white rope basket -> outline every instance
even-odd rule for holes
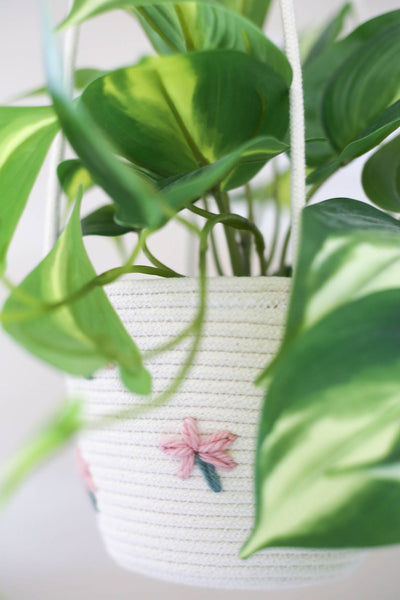
[[[81,453],[89,467],[96,491],[99,525],[108,551],[118,564],[132,571],[178,583],[232,589],[268,589],[307,585],[336,579],[345,575],[360,561],[361,554],[353,551],[316,551],[293,549],[277,549],[260,552],[245,561],[238,558],[239,550],[251,531],[254,515],[253,473],[258,422],[264,391],[252,382],[277,350],[282,334],[289,293],[289,279],[275,278],[216,278],[209,281],[208,306],[202,342],[193,367],[179,391],[165,405],[137,417],[120,420],[117,424],[87,433],[81,441]],[[148,351],[172,339],[194,316],[198,299],[198,283],[195,278],[172,280],[126,280],[107,287],[109,298],[141,351]],[[180,460],[164,454],[158,445],[162,439],[180,436],[183,420],[189,417],[195,418],[201,436],[227,429],[237,437],[227,452],[238,465],[229,472],[219,471],[223,492],[213,493],[197,465],[187,479],[177,477]],[[89,420],[147,402],[148,398],[131,395],[120,382],[115,368],[100,371],[93,380],[70,380],[70,391],[86,400]],[[155,396],[166,389],[183,361],[190,344],[190,338],[175,349],[149,361]]]

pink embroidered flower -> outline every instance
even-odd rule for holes
[[[221,487],[215,469],[220,469],[224,471],[232,470],[236,466],[236,462],[228,455],[226,451],[234,442],[237,436],[227,431],[222,431],[214,433],[203,438],[199,435],[195,419],[188,417],[184,419],[181,433],[183,437],[177,438],[168,438],[160,442],[160,448],[166,455],[181,458],[181,464],[177,476],[184,479],[190,476],[196,463],[200,467],[209,485],[213,491],[221,491]]]
[[[76,455],[78,466],[79,472],[86,486],[88,494],[95,509],[97,512],[97,502],[96,498],[97,488],[93,480],[90,470],[89,466],[83,457],[80,448],[76,448]]]

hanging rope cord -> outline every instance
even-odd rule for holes
[[[293,267],[295,270],[298,256],[301,231],[301,213],[306,204],[306,171],[305,148],[305,124],[303,84],[299,40],[297,31],[294,4],[293,0],[280,0],[280,5],[286,52],[287,57],[292,67],[293,77],[290,93],[290,128],[291,184],[291,216],[292,238],[292,253]]]
[[[46,210],[44,240],[44,246],[43,250],[45,256],[52,249],[57,240],[60,233],[61,225],[61,208],[62,192],[57,175],[57,168],[60,162],[64,161],[66,150],[66,141],[64,136],[60,133],[57,137],[50,156],[49,167],[49,175],[47,191]],[[75,27],[68,29],[65,38],[63,55],[64,71],[64,80],[66,89],[72,94],[74,87],[74,75],[78,49],[79,39],[79,28]],[[68,14],[73,4],[73,0],[70,0],[69,5]]]

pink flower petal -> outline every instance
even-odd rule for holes
[[[169,456],[182,457],[192,454],[193,450],[189,447],[183,439],[179,438],[171,438],[160,441],[159,446],[163,453]]]
[[[212,452],[225,450],[229,448],[237,438],[237,435],[233,434],[228,431],[220,431],[212,434],[203,439],[200,444],[199,448],[199,452],[214,453]]]
[[[191,417],[184,418],[182,429],[182,436],[187,445],[192,448],[194,452],[197,452],[201,441],[198,433],[195,419]]]
[[[182,458],[182,460],[179,471],[178,470],[177,476],[183,479],[184,479],[190,476],[194,467],[195,463],[195,459],[194,452],[191,453],[191,454]]]
[[[232,457],[225,453],[226,452],[220,451],[222,452],[215,452],[211,454],[199,452],[199,456],[203,461],[213,465],[215,468],[227,471],[231,470],[237,466],[237,464]]]

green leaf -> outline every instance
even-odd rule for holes
[[[116,220],[122,225],[136,227],[156,227],[168,216],[168,211],[164,201],[150,181],[115,156],[116,151],[110,142],[92,120],[82,104],[77,104],[70,99],[65,92],[61,64],[57,46],[51,31],[51,24],[47,22],[45,30],[45,54],[48,85],[53,101],[54,107],[65,135],[80,159],[83,165],[89,172],[94,181],[107,192],[117,206]]]
[[[0,107],[0,274],[4,269],[7,250],[16,227],[24,209],[29,195],[52,141],[59,128],[55,114],[51,107]]]
[[[79,209],[81,202],[77,202],[69,223],[50,254],[35,268],[12,294],[6,302],[2,313],[5,330],[26,349],[55,367],[71,374],[88,377],[101,368],[111,363],[119,364],[122,379],[133,392],[145,394],[150,393],[150,376],[143,366],[138,349],[126,331],[102,289],[98,286],[73,300],[73,295],[89,284],[96,276],[82,242]],[[71,301],[57,309],[51,306],[71,297]]]
[[[392,468],[400,459],[400,326],[398,322],[400,262],[400,225],[396,220],[365,204],[348,199],[336,199],[309,207],[303,211],[303,230],[299,261],[294,281],[284,342],[276,360],[269,370],[270,381],[261,420],[256,466],[257,514],[254,531],[242,551],[244,557],[264,547],[293,546],[333,548],[373,546],[400,542],[400,483]]]
[[[322,104],[326,88],[338,69],[355,53],[359,51],[375,37],[394,25],[400,24],[400,9],[379,16],[361,25],[345,38],[327,47],[326,50],[305,66],[304,73],[305,102],[307,133],[307,138],[321,138],[326,137],[325,131],[322,121]],[[316,142],[307,146],[307,161],[310,166],[317,166],[325,163],[335,157],[335,150],[327,140],[326,142]]]
[[[324,28],[310,49],[304,62],[304,67],[306,67],[314,60],[321,56],[322,53],[332,46],[339,36],[343,29],[348,16],[350,15],[353,9],[351,3],[347,1],[339,10]]]
[[[233,180],[229,175],[236,166],[250,164],[259,168],[264,164],[266,160],[288,150],[288,146],[272,137],[265,136],[250,141],[211,165],[205,166],[182,177],[172,178],[163,182],[163,192],[168,205],[172,209],[176,211],[180,210],[209,191],[222,182],[221,189],[229,188]]]
[[[228,8],[236,11],[252,21],[259,27],[261,28],[263,25],[267,16],[272,0],[248,0],[244,2],[242,0],[216,0]]]
[[[120,69],[97,80],[88,87],[82,96],[82,102],[90,115],[112,141],[124,158],[162,178],[181,176],[206,166],[233,152],[243,144],[259,136],[272,136],[282,140],[288,127],[288,87],[277,74],[259,61],[245,54],[234,51],[204,51],[180,55],[166,56],[149,59],[136,66]],[[249,180],[262,165],[243,165],[232,176],[232,187]]]
[[[370,200],[385,210],[396,212],[400,212],[400,135],[380,148],[367,162],[364,167],[362,177],[362,182],[364,190]]]
[[[114,205],[105,205],[91,213],[81,220],[82,232],[83,236],[90,236],[95,235],[111,237],[120,236],[136,230],[131,228],[123,227],[115,222],[116,209]]]
[[[330,140],[335,149],[340,152],[353,141],[398,98],[400,90],[400,62],[398,58],[400,50],[400,23],[389,27],[366,43],[347,60],[339,70],[335,73],[326,90],[322,106],[324,124]]]
[[[69,201],[72,203],[77,196],[80,189],[81,189],[83,193],[90,189],[94,184],[94,182],[89,172],[82,164],[80,160],[76,159],[71,159],[61,162],[57,169],[57,173],[60,184]]]
[[[314,170],[307,178],[307,183],[311,184],[315,184],[324,180],[327,176],[332,174],[342,166],[346,165],[354,159],[364,154],[379,144],[389,135],[400,126],[400,100],[390,106],[364,130],[360,133],[356,139],[344,148],[338,157]]]
[[[79,25],[87,20],[111,10],[120,9],[131,9],[136,6],[160,5],[164,3],[171,3],[171,0],[75,0],[71,10],[68,16],[60,26],[62,28]],[[247,0],[244,4],[242,0],[214,0],[221,4],[242,14],[253,21],[261,28],[266,16],[272,0]],[[194,5],[194,2],[189,3]]]
[[[70,400],[62,407],[54,418],[36,435],[24,444],[6,464],[0,474],[0,508],[6,503],[35,468],[42,462],[48,458],[64,445],[82,428],[83,422],[83,408],[81,402],[74,400]]]
[[[399,373],[400,365],[399,288],[373,294],[349,303],[328,315],[291,344],[277,368],[267,396],[262,418],[257,460],[257,519],[254,532],[242,551],[244,557],[262,548],[277,546],[295,546],[315,548],[341,548],[370,547],[400,542],[400,483],[398,473],[400,462],[400,412]]]
[[[180,53],[199,50],[227,49],[240,51],[248,54],[266,64],[280,75],[290,87],[292,75],[291,68],[284,53],[267,38],[258,27],[246,19],[223,7],[205,2],[182,2],[174,3],[170,2],[154,6],[139,7],[134,10],[156,51],[162,54],[169,53]]]

